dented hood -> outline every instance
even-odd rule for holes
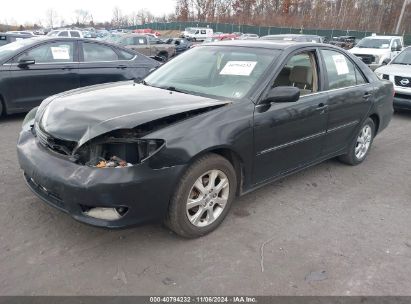
[[[144,123],[165,117],[207,107],[219,106],[229,103],[203,97],[179,93],[138,84],[131,81],[101,85],[71,91],[57,95],[44,101],[40,108],[36,119],[47,133],[56,138],[77,142],[77,147],[98,136],[113,130],[134,128]]]

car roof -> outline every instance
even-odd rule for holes
[[[263,37],[320,37],[322,36],[307,34],[277,34],[275,35],[267,35]]]
[[[8,32],[10,33],[0,32],[1,37],[2,36],[6,36],[21,37],[33,37],[33,36],[29,34],[18,33],[12,32],[14,33]]]
[[[284,50],[293,47],[314,47],[323,46],[332,47],[331,45],[325,44],[316,43],[308,42],[284,41],[262,40],[226,40],[228,41],[215,42],[211,43],[207,43],[208,46],[234,46],[243,47],[260,48],[280,50]]]
[[[378,35],[374,36],[368,36],[363,38],[373,38],[378,39],[382,38],[386,39],[403,38],[400,36],[387,36],[381,35]]]

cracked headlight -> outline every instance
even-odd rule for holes
[[[91,167],[102,168],[119,168],[130,167],[136,164],[142,163],[158,152],[165,145],[165,141],[160,139],[147,139],[125,138],[106,137],[99,140],[92,141],[79,149],[76,154],[77,162]]]

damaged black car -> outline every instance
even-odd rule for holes
[[[347,164],[358,165],[366,159],[375,136],[389,124],[393,111],[393,87],[390,82],[379,80],[364,63],[341,49],[321,44],[261,41],[230,41],[203,45],[186,52],[157,69],[139,83],[133,81],[100,85],[70,91],[47,98],[25,118],[17,147],[19,161],[26,181],[31,190],[47,203],[69,214],[77,220],[96,226],[112,228],[123,227],[155,221],[164,221],[169,228],[184,237],[197,237],[209,233],[222,223],[235,198],[275,180],[333,157],[338,157]]]

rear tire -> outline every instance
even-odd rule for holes
[[[371,148],[375,134],[375,126],[374,122],[371,118],[367,118],[361,127],[351,143],[349,147],[348,153],[339,157],[339,160],[346,164],[354,166],[359,164],[363,162],[366,158]]]
[[[3,117],[5,114],[5,107],[2,99],[0,96],[0,117]]]
[[[186,238],[194,238],[206,235],[214,230],[222,223],[228,212],[235,197],[237,184],[235,170],[229,161],[221,156],[216,154],[207,154],[194,162],[187,170],[180,180],[172,197],[170,203],[168,215],[165,221],[166,226],[179,235]]]

